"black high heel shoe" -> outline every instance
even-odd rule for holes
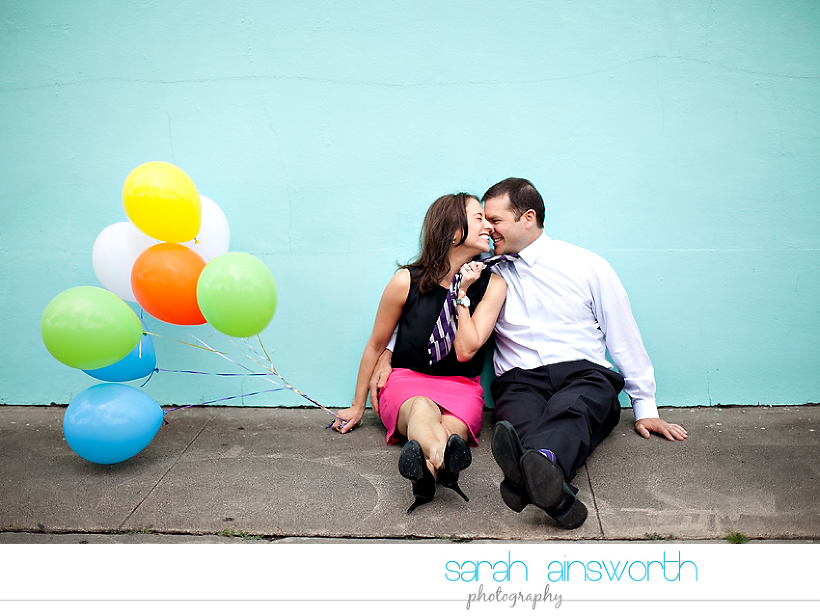
[[[472,455],[469,447],[463,439],[463,438],[456,434],[452,434],[447,441],[443,458],[443,467],[439,470],[438,482],[443,486],[453,490],[462,497],[466,502],[470,500],[458,486],[459,473],[469,467],[472,461]]]
[[[400,474],[411,481],[413,494],[415,499],[407,511],[408,514],[421,505],[431,501],[435,494],[435,479],[427,466],[421,446],[417,441],[411,440],[406,443],[402,449],[398,464]]]

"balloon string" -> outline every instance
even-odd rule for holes
[[[267,370],[281,380],[285,387],[336,418],[337,413],[322,405],[291,385],[274,367],[269,355],[264,347],[261,338],[257,335],[256,337],[267,361],[268,365],[262,363],[241,350],[231,338],[231,343],[249,360]],[[226,354],[213,348],[194,335],[190,334],[200,345],[193,344],[158,334],[151,332],[145,331],[144,334],[167,339],[185,345],[214,353],[245,370],[245,374],[219,374],[219,376],[260,376],[272,384],[278,384],[267,377],[268,373],[258,373],[231,358]],[[247,339],[243,339],[248,348],[258,355],[260,354],[248,343]],[[190,371],[174,371],[196,374],[209,374],[209,373]],[[172,372],[168,370],[156,368],[155,373],[161,370]],[[152,372],[148,380],[153,376]]]
[[[268,359],[270,371],[278,377],[285,385],[287,387],[305,399],[317,406],[323,409],[335,417],[336,413],[332,412],[323,405],[315,401],[302,392],[290,385],[274,367],[270,358],[259,335],[256,336],[260,346],[266,357]],[[252,349],[247,340],[244,340],[247,346]]]
[[[278,377],[287,388],[333,416],[336,418],[337,414],[309,397],[289,384],[275,369],[271,363],[269,367],[264,365],[245,354],[246,358],[268,369],[277,377]],[[209,350],[249,372],[254,373],[250,369],[229,357],[225,354],[210,347],[204,342],[191,334],[198,342]],[[261,339],[257,336],[266,356],[270,359],[262,344]],[[265,379],[272,383],[274,382],[269,379]],[[249,343],[245,340],[246,345]],[[235,346],[237,345],[231,341]],[[248,345],[249,348],[253,349]]]
[[[313,404],[325,410],[336,417],[336,413],[334,413],[319,403],[315,401],[302,392],[292,386],[276,370],[268,354],[260,337],[257,335],[256,337],[268,363],[267,367],[255,360],[246,353],[244,353],[247,358],[266,368],[283,382],[287,388],[304,398]],[[247,339],[243,339],[243,341],[247,347],[257,355],[261,357],[256,349],[251,346]],[[239,347],[231,340],[235,347]]]
[[[268,373],[215,373],[186,370],[178,370],[159,368],[155,368],[153,372],[165,372],[178,373],[195,374],[212,376],[239,377],[268,376]]]
[[[264,393],[269,393],[284,390],[283,386],[278,388],[254,392],[237,396],[230,396],[206,402],[176,407],[165,410],[162,413],[167,413],[172,411],[202,406],[235,399],[248,397]]]
[[[209,347],[205,346],[206,347],[196,345],[179,340],[165,336],[153,332],[143,331],[144,334],[166,339],[175,342],[188,346],[199,349],[203,350],[215,351]]]
[[[193,404],[169,409],[163,410],[163,421],[164,425],[169,425],[169,423],[165,418],[165,414],[172,411],[188,408],[190,408],[212,404],[219,402],[231,400],[239,398],[243,398],[264,393],[274,392],[283,390],[284,388],[280,387],[278,388],[255,392],[238,396],[232,396],[210,401],[197,404]]]
[[[254,372],[253,371],[236,361],[232,359],[226,354],[215,349],[209,346],[203,341],[192,334],[190,335],[201,344],[204,346],[199,348],[204,348],[210,351],[215,353],[221,357],[245,370],[250,373]]]
[[[158,372],[159,370],[158,368],[154,368],[156,369],[152,370],[148,377],[140,386],[141,388],[143,387],[150,381],[154,374]]]

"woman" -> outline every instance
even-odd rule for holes
[[[415,262],[402,267],[389,282],[381,298],[372,332],[361,359],[352,407],[339,412],[333,426],[344,434],[359,422],[364,412],[370,375],[397,325],[398,332],[392,360],[393,370],[379,395],[379,415],[387,430],[387,444],[396,443],[399,435],[409,438],[402,450],[399,461],[400,474],[412,482],[415,499],[408,512],[433,499],[436,481],[467,498],[457,485],[458,474],[472,463],[468,443],[476,445],[483,409],[483,392],[479,378],[484,362],[483,346],[492,331],[506,294],[506,282],[472,259],[489,249],[490,226],[477,197],[461,193],[440,197],[429,208],[423,224],[420,255]],[[441,313],[457,274],[461,276],[454,309],[457,316],[457,327],[451,349],[445,346],[443,358],[430,348],[433,329],[442,326]]]

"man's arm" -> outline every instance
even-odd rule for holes
[[[687,439],[688,435],[685,429],[677,424],[671,424],[659,418],[655,396],[654,369],[644,347],[626,292],[614,271],[606,261],[602,259],[595,267],[595,275],[592,286],[595,316],[605,336],[607,350],[625,381],[624,391],[630,396],[635,417],[634,429],[645,438],[649,438],[653,431],[671,441]]]

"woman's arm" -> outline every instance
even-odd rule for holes
[[[380,391],[386,383],[386,381],[392,371],[392,357],[393,351],[387,348],[379,358],[370,379],[370,397],[371,405],[375,414],[380,415],[378,395]]]
[[[387,285],[380,301],[371,335],[366,345],[360,363],[352,406],[339,412],[332,426],[344,434],[357,425],[364,413],[370,378],[377,361],[389,341],[399,319],[410,288],[410,275],[408,270],[403,269],[394,275]],[[342,420],[347,421],[345,425],[340,427]]]
[[[471,316],[468,308],[461,306],[457,306],[458,324],[454,344],[457,360],[463,362],[470,360],[487,340],[492,332],[505,299],[507,286],[503,278],[495,274],[491,274],[490,281],[483,297]],[[466,295],[466,289],[462,286],[459,292],[460,297]],[[466,280],[466,275],[461,284]]]

